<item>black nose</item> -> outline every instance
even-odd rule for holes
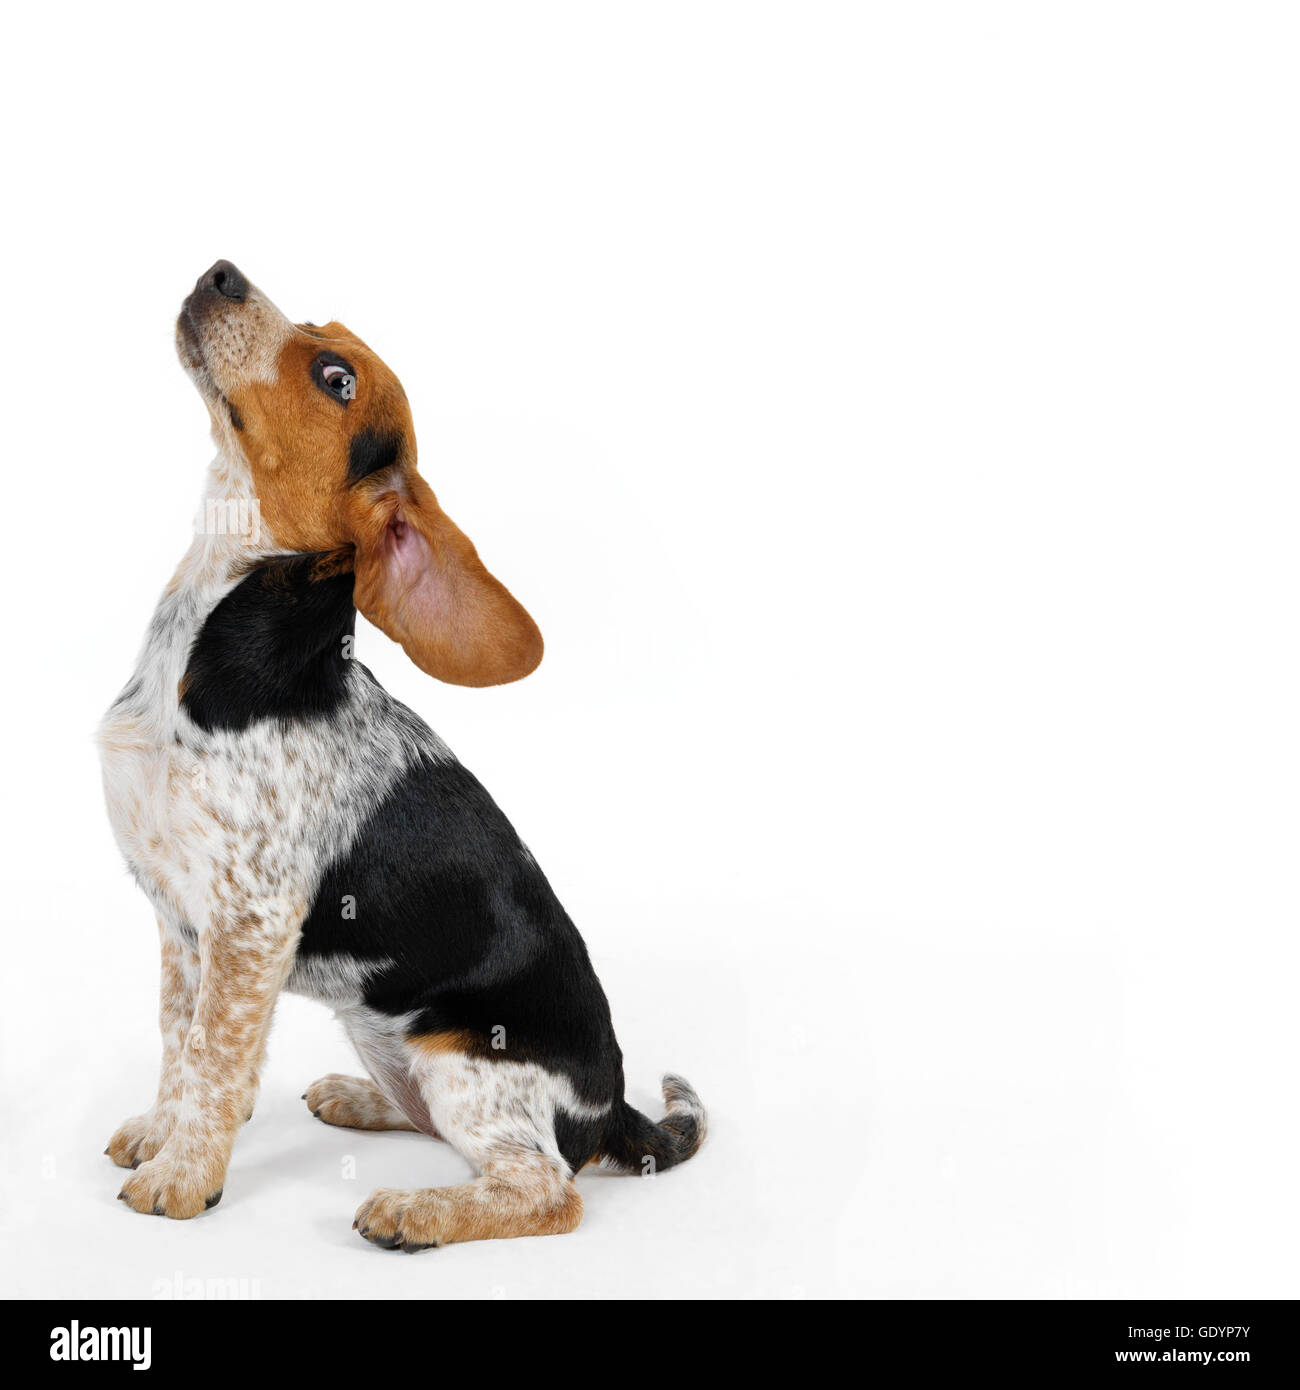
[[[196,291],[211,291],[233,301],[243,301],[248,293],[249,284],[246,278],[233,263],[226,260],[218,260],[200,277],[196,284]]]

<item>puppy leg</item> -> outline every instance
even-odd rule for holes
[[[186,1034],[180,1057],[180,1093],[170,1134],[154,1157],[142,1163],[126,1180],[119,1196],[134,1210],[182,1219],[194,1216],[220,1199],[234,1139],[249,1113],[256,1086],[255,1073],[278,992],[289,969],[304,913],[301,906],[273,900],[258,904],[248,902],[200,931],[200,979],[190,1028]]]
[[[161,953],[160,1029],[162,1036],[162,1057],[156,1101],[149,1111],[125,1121],[112,1137],[105,1152],[120,1166],[132,1168],[156,1155],[170,1135],[181,1093],[181,1056],[185,1038],[191,1025],[200,972],[198,955],[169,931],[163,921],[158,919]]]
[[[586,1110],[566,1081],[533,1064],[488,1060],[447,1050],[441,1039],[431,1047],[413,1044],[411,1071],[440,1134],[481,1174],[473,1181],[436,1189],[410,1190],[378,1189],[360,1207],[353,1225],[365,1239],[384,1247],[414,1251],[449,1243],[484,1239],[566,1233],[578,1227],[584,1206],[556,1140],[554,1121],[558,1109]]]
[[[372,1244],[413,1253],[453,1242],[568,1233],[579,1225],[583,1209],[582,1199],[563,1167],[553,1169],[533,1154],[517,1151],[501,1154],[484,1165],[483,1175],[474,1181],[441,1188],[413,1190],[377,1189],[358,1210],[353,1227]]]
[[[404,1123],[360,1124],[347,1120],[329,1120],[328,1112],[312,1104],[313,1089],[307,1093],[308,1106],[323,1119],[360,1128],[411,1129],[441,1139],[430,1115],[417,1079],[412,1072],[412,1055],[400,1025],[392,1019],[362,1007],[354,1007],[339,1013],[347,1034],[369,1074],[378,1101],[360,1108],[354,1103],[344,1106],[340,1113],[375,1113],[377,1104],[387,1105],[390,1113]],[[347,1081],[357,1088],[368,1084],[361,1079],[333,1076],[315,1084],[319,1087],[329,1082]]]
[[[260,1085],[261,1075],[265,1062],[274,1009],[268,1012],[263,1028],[260,1041],[255,1053],[251,1069],[252,1085],[244,1118],[245,1123],[252,1119]]]
[[[375,1083],[366,1078],[331,1074],[313,1083],[303,1097],[313,1114],[327,1124],[364,1130],[402,1130],[415,1132],[417,1128],[387,1097]]]

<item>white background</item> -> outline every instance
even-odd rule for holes
[[[236,1279],[261,1297],[784,1296],[1296,1296],[1297,657],[1298,37],[1285,5],[418,4],[222,5],[22,7],[4,21],[5,818],[3,1290],[11,1294],[151,1296],[187,1280]],[[189,1224],[142,1219],[114,1200],[121,1176],[100,1153],[117,1123],[150,1103],[156,1058],[154,922],[111,844],[90,733],[129,673],[154,601],[184,548],[210,449],[203,408],[173,359],[172,322],[181,297],[216,256],[232,258],[294,318],[343,319],[399,372],[414,406],[424,475],[545,631],[547,660],[527,682],[491,692],[440,687],[367,627],[358,654],[476,770],[535,851],[587,939],[614,1008],[634,1103],[654,1109],[660,1071],[680,1068],[710,1104],[713,1134],[692,1164],[651,1181],[584,1175],[587,1217],[577,1234],[392,1256],[357,1239],[351,1213],[372,1187],[459,1181],[461,1160],[419,1136],[351,1134],[315,1123],[297,1097],[318,1074],[359,1070],[328,1013],[297,998],[282,1003],[257,1115],[239,1140],[220,1207]]]

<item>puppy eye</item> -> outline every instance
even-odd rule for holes
[[[354,375],[338,364],[325,363],[321,369],[322,378],[327,388],[345,402],[353,399],[356,394],[356,380]]]

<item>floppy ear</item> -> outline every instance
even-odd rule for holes
[[[534,670],[542,659],[543,639],[531,616],[481,562],[471,541],[442,511],[427,483],[412,470],[402,474],[400,489],[367,494],[357,487],[348,499],[349,526],[356,549],[354,602],[363,614],[401,646],[420,669],[444,682],[468,686],[486,686],[517,681]]]

